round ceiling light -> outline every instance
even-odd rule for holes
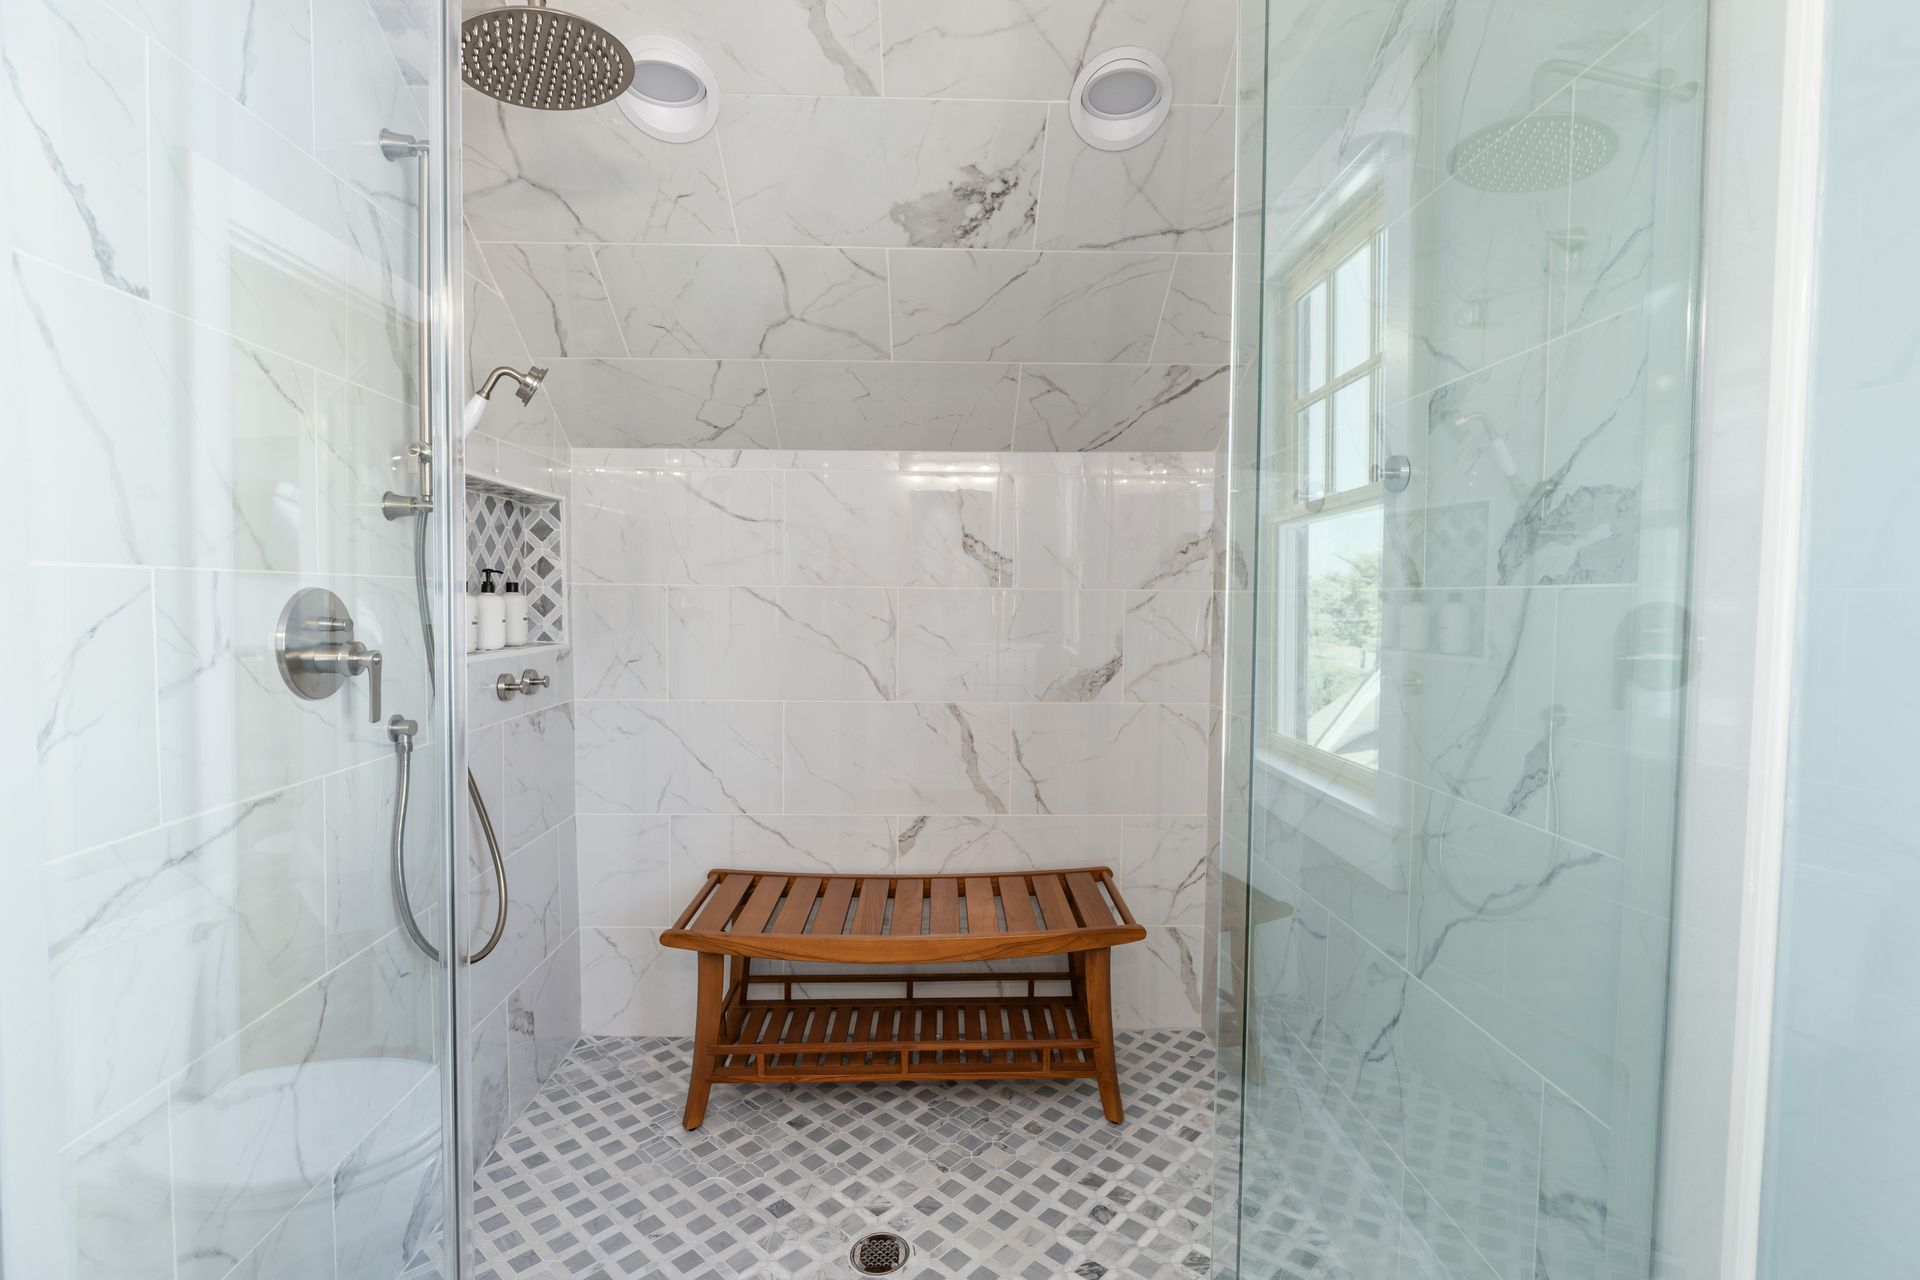
[[[1151,51],[1137,47],[1117,47],[1092,58],[1078,74],[1069,103],[1070,118],[1079,136],[1090,146],[1106,151],[1121,151],[1138,145],[1156,132],[1170,111],[1172,92],[1171,77],[1165,62]]]
[[[632,85],[617,100],[622,111],[633,124],[652,137],[671,143],[691,142],[711,131],[718,117],[720,102],[715,76],[702,58],[684,45],[666,37],[646,37],[626,42],[636,64]]]

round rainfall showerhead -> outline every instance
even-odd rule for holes
[[[1545,191],[1595,174],[1612,160],[1618,149],[1618,135],[1606,125],[1568,113],[1537,113],[1487,126],[1463,139],[1449,155],[1448,170],[1465,185],[1485,192],[1516,193]]]
[[[588,20],[546,7],[546,0],[531,0],[526,4],[491,9],[471,16],[462,25],[461,57],[463,82],[491,97],[516,106],[543,110],[566,111],[596,107],[617,99],[633,82],[636,66],[627,48],[605,29]]]

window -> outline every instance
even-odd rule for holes
[[[1276,484],[1266,531],[1269,600],[1268,746],[1300,762],[1350,779],[1369,776],[1378,763],[1383,512],[1381,487],[1376,477],[1379,447],[1383,238],[1378,203],[1369,201],[1340,222],[1290,274],[1282,290],[1285,364],[1273,472],[1292,481]]]

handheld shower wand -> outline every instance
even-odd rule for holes
[[[492,371],[474,395],[470,397],[463,412],[462,427],[463,439],[475,429],[487,410],[492,393],[503,379],[513,379],[517,384],[515,394],[523,405],[530,403],[549,371],[539,366],[531,366],[524,374],[506,366],[499,366]]]

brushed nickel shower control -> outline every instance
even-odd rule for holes
[[[495,682],[495,687],[498,698],[502,701],[509,701],[516,694],[531,694],[550,685],[551,678],[540,673],[535,669],[528,668],[517,678],[507,673],[502,673]]]
[[[294,693],[305,700],[322,700],[335,694],[351,676],[368,675],[371,723],[382,723],[381,679],[383,656],[354,639],[355,623],[343,600],[324,588],[307,588],[297,591],[282,610],[275,637],[275,654],[282,678]]]

